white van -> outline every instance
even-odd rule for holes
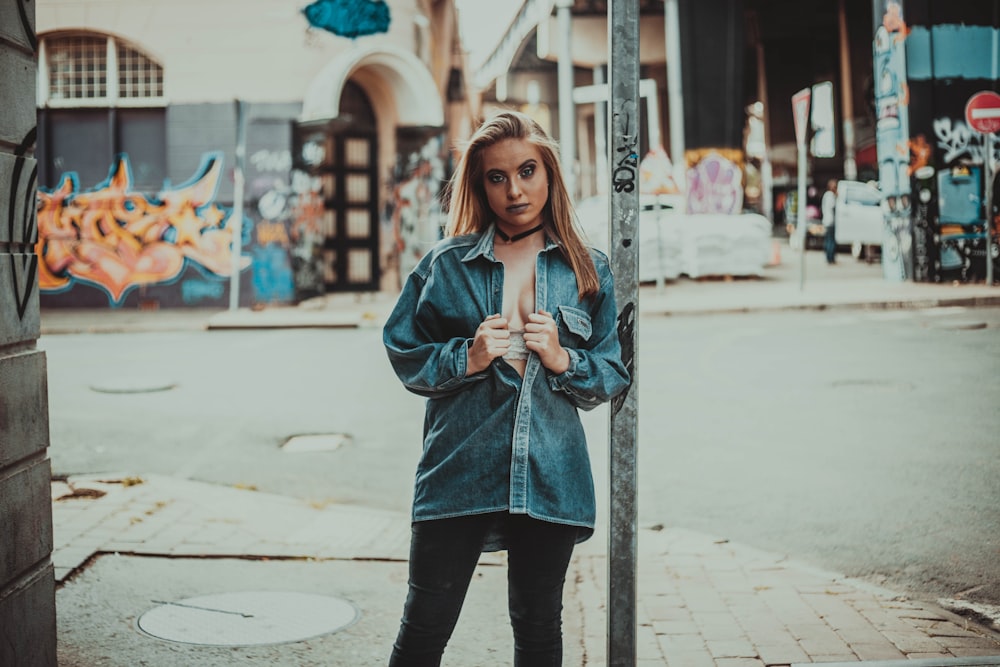
[[[852,255],[859,259],[864,258],[871,261],[874,253],[882,245],[884,224],[882,207],[882,193],[875,187],[863,182],[842,180],[838,182],[837,195],[835,234],[837,246],[851,246]]]

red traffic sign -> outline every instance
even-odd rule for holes
[[[992,91],[981,91],[971,96],[967,103],[965,113],[966,121],[971,128],[981,133],[994,133],[1000,131],[1000,95]]]

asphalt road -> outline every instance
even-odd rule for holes
[[[642,318],[639,331],[639,523],[680,526],[766,549],[928,599],[946,597],[1000,606],[1000,309],[925,311],[843,311]],[[350,330],[295,330],[46,335],[39,342],[48,359],[52,464],[55,476],[85,473],[167,474],[305,498],[319,505],[338,501],[407,512],[422,423],[423,400],[404,391],[387,364],[377,328]],[[599,488],[607,495],[608,410],[602,407],[585,415]],[[281,447],[291,436],[330,433],[331,451],[292,453]]]

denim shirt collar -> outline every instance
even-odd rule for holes
[[[467,254],[462,258],[461,262],[469,262],[481,256],[493,261],[497,261],[494,254],[494,250],[496,231],[496,222],[491,222],[489,226],[483,231],[478,241],[472,246]],[[544,229],[545,239],[545,244],[543,248],[543,252],[547,252],[559,246]]]

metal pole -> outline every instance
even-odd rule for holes
[[[637,551],[636,518],[637,355],[639,187],[638,182],[640,116],[639,73],[639,0],[613,0],[608,6],[610,77],[609,129],[610,205],[611,235],[610,251],[618,309],[618,334],[622,349],[622,358],[633,379],[628,390],[614,399],[611,405],[609,473],[610,481],[610,528],[609,532],[607,664],[611,667],[634,667],[636,663],[636,587]]]
[[[797,225],[795,230],[800,242],[800,291],[804,289],[805,280],[806,250],[808,235],[806,227],[807,221],[807,191],[806,184],[807,172],[806,168],[807,160],[807,150],[805,142],[801,142],[798,146],[797,187]]]
[[[672,161],[675,183],[682,192],[686,192],[686,177],[684,105],[681,66],[681,57],[678,0],[665,0],[665,32],[668,102],[670,130],[670,146],[669,155]]]
[[[994,162],[994,133],[986,133],[984,145],[985,150],[984,165],[986,192],[986,223],[985,227],[986,245],[986,286],[993,287],[993,259],[992,255],[993,229],[994,181],[996,174],[996,166]]]
[[[245,102],[236,99],[237,140],[235,154],[233,209],[230,216],[229,226],[232,234],[231,257],[230,296],[229,311],[237,310],[239,306],[239,290],[242,249],[242,232],[244,185],[244,168],[246,148],[246,131]]]
[[[853,181],[857,179],[856,151],[854,127],[852,79],[849,46],[849,39],[846,15],[845,0],[839,0],[838,7],[838,20],[840,71],[840,80],[842,107],[842,120],[844,147],[844,179]]]
[[[594,115],[595,121],[595,158],[597,194],[606,194],[608,190],[608,171],[607,132],[608,124],[606,110],[606,99],[595,103]],[[595,87],[605,83],[604,76],[604,66],[599,65],[593,68],[593,79]]]
[[[807,144],[811,97],[811,88],[806,88],[796,93],[792,98],[794,124],[798,157],[797,184],[797,224],[795,230],[795,238],[800,244],[800,290],[804,290],[807,236],[806,223],[806,203]]]
[[[576,201],[577,195],[575,164],[576,160],[575,145],[576,121],[575,106],[573,102],[574,74],[572,58],[572,19],[571,10],[574,0],[557,0],[557,16],[559,36],[559,49],[557,69],[558,75],[559,121],[560,152],[566,187],[572,198]]]

